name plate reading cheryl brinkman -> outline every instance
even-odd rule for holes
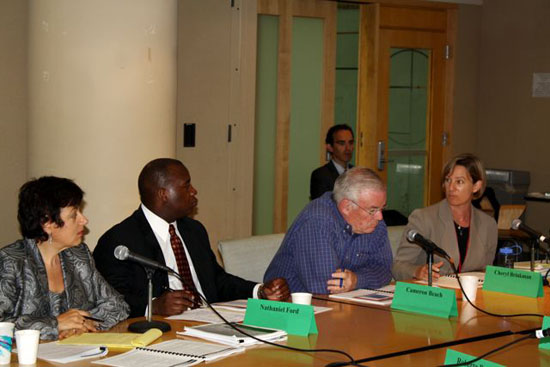
[[[522,270],[491,266],[487,266],[483,289],[484,290],[499,292],[535,298],[544,296],[544,294],[541,273]]]
[[[313,306],[309,305],[304,305],[258,299],[248,299],[245,317],[243,324],[252,325],[278,329],[285,330],[288,334],[306,336],[309,334],[317,334],[318,332],[315,320]]]
[[[412,283],[396,282],[394,297],[391,307],[392,309],[401,310],[446,318],[458,315],[455,291],[450,289],[438,288]]]

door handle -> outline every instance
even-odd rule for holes
[[[384,164],[387,162],[385,158],[385,145],[383,141],[378,141],[377,152],[377,168],[380,172],[384,170]]]

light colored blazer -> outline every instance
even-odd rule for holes
[[[448,253],[458,267],[460,256],[456,233],[450,208],[447,200],[443,200],[438,203],[425,208],[414,210],[409,217],[409,221],[404,231],[394,260],[392,272],[395,280],[411,279],[417,267],[426,264],[426,254],[422,248],[413,243],[409,243],[407,239],[407,230],[414,229],[425,238],[429,239]],[[466,256],[460,272],[485,270],[486,265],[492,265],[496,250],[498,235],[497,224],[493,218],[472,206],[469,245]],[[452,273],[449,263],[438,256],[434,256],[434,263],[445,261],[439,272],[444,275]]]

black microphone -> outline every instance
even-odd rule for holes
[[[427,252],[431,252],[440,256],[450,261],[450,257],[444,250],[439,247],[434,243],[428,239],[425,238],[414,229],[410,229],[407,233],[407,238],[409,242],[413,242],[419,245]]]
[[[514,219],[511,224],[511,228],[515,230],[521,230],[538,239],[539,241],[544,242],[550,244],[550,238],[549,238],[545,236],[541,233],[531,228],[526,225],[519,219]]]
[[[136,262],[142,265],[150,268],[157,269],[171,273],[177,273],[173,270],[166,266],[158,262],[132,252],[124,245],[120,245],[115,248],[114,253],[115,258],[122,261],[128,260]]]

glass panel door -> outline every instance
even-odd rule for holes
[[[254,182],[253,207],[253,228],[252,233],[257,235],[273,233],[275,169],[274,170],[275,159],[277,123],[276,119],[277,113],[277,62],[279,17],[271,15],[258,15],[257,68],[256,110],[255,139]]]
[[[424,206],[426,178],[427,141],[426,134],[428,125],[429,81],[430,49],[402,48],[391,48],[390,53],[389,97],[387,154],[388,160],[387,172],[388,198],[387,204],[389,208],[397,210],[407,216],[415,209]]]
[[[298,214],[309,202],[310,173],[319,165],[320,148],[318,143],[321,132],[322,89],[323,79],[323,30],[324,22],[323,18],[293,17],[292,30],[291,71],[291,104],[289,134],[288,169],[287,229],[291,225]]]

